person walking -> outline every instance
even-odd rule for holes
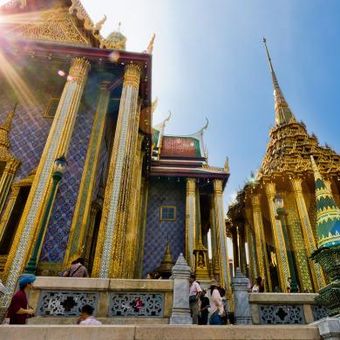
[[[223,321],[222,317],[224,314],[224,307],[222,302],[222,298],[220,294],[219,287],[218,283],[215,281],[213,281],[210,287],[211,299],[211,306],[210,310],[211,316],[210,314],[209,324],[212,325],[223,325]]]
[[[191,274],[190,278],[189,279],[190,286],[189,291],[189,303],[193,324],[198,324],[199,306],[199,298],[202,291],[202,290],[199,284],[196,280],[195,274]]]
[[[99,321],[93,316],[94,309],[93,307],[87,304],[88,305],[84,305],[81,310],[81,314],[77,322],[77,324],[84,325],[100,325],[103,323]]]
[[[200,297],[200,314],[198,322],[199,325],[207,325],[208,321],[209,310],[210,304],[209,298],[206,295],[206,290],[203,289],[201,294]]]
[[[85,260],[82,258],[78,258],[71,263],[71,267],[62,275],[65,277],[89,277],[89,275],[86,267],[85,266]]]
[[[9,307],[7,312],[7,316],[9,319],[9,323],[18,325],[22,324],[26,324],[27,318],[34,316],[34,310],[29,306],[28,301],[28,295],[33,286],[33,283],[36,279],[35,275],[26,275],[22,276],[19,280],[19,289],[13,296]]]
[[[252,288],[252,293],[260,293],[264,292],[264,288],[263,281],[261,276],[260,276],[256,278],[255,283]]]

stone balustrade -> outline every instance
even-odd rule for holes
[[[36,324],[45,323],[53,324],[74,323],[76,318],[80,313],[81,307],[86,304],[93,306],[95,310],[94,315],[104,323],[122,323],[123,318],[125,323],[168,323],[172,311],[173,293],[173,280],[143,280],[121,279],[79,278],[47,277],[38,277],[34,284],[34,289],[31,293],[29,299],[30,303],[36,312],[36,317],[29,320],[29,324]]]
[[[327,316],[327,312],[325,308],[316,304],[315,303],[315,298],[319,294],[311,293],[251,293],[249,295],[249,299],[252,322],[254,325],[263,324],[308,324]]]

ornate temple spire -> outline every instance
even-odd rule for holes
[[[324,181],[314,160],[313,156],[311,156],[312,167],[313,169],[315,181],[316,204],[317,216],[317,226],[318,246],[319,248],[337,246],[335,245],[340,245],[340,209],[336,204],[330,189],[326,185]]]
[[[295,122],[296,120],[287,103],[280,88],[274,69],[272,63],[268,48],[266,43],[266,39],[263,37],[263,42],[265,46],[267,56],[271,73],[274,90],[275,112],[275,120],[277,126],[290,123],[291,122]]]
[[[9,112],[4,123],[0,125],[0,147],[4,147],[7,149],[9,149],[10,144],[9,137],[8,135],[11,128],[13,119],[17,105],[17,102],[14,106],[13,110]]]

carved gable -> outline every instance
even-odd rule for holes
[[[99,32],[89,17],[84,8],[79,0],[73,0],[71,1],[48,1],[44,6],[40,3],[39,7],[29,2],[23,6],[15,5],[15,2],[6,5],[1,8],[2,13],[8,16],[8,24],[4,27],[5,31],[9,31],[11,35],[20,38],[36,40],[53,41],[68,44],[77,44],[98,47],[101,39]],[[11,14],[16,16],[15,24],[11,22],[10,18]],[[17,19],[23,16],[23,24]],[[29,20],[24,20],[27,14]]]

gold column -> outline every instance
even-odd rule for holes
[[[243,225],[241,229],[239,231],[239,242],[240,260],[240,268],[242,272],[242,273],[246,275],[246,271],[247,267],[246,259],[245,240],[245,225]]]
[[[7,160],[5,168],[1,177],[0,184],[0,212],[2,212],[2,210],[6,201],[10,188],[16,172],[21,162],[15,159],[12,159],[8,161]]]
[[[216,221],[217,239],[217,243],[219,247],[219,251],[220,273],[220,284],[225,288],[228,293],[227,295],[230,299],[231,296],[230,277],[228,262],[228,251],[226,241],[226,232],[225,219],[223,205],[223,186],[221,180],[213,180],[214,194],[214,201]]]
[[[219,258],[220,258],[219,253],[219,247],[217,241],[216,219],[215,213],[214,200],[213,196],[212,195],[211,199],[210,220],[211,226],[210,231],[211,229],[211,237],[212,257],[213,273],[213,277],[217,279],[220,275]]]
[[[290,273],[287,255],[287,251],[284,239],[284,237],[280,220],[276,219],[276,210],[274,200],[276,193],[275,184],[271,182],[270,183],[266,183],[265,187],[268,203],[270,217],[272,229],[273,233],[277,259],[278,263],[278,272],[280,287],[283,292],[287,292],[287,287],[288,277],[291,277]]]
[[[123,87],[120,102],[117,125],[115,133],[114,140],[104,198],[103,209],[96,252],[96,256],[94,266],[94,274],[102,278],[115,277],[120,277],[122,273],[124,238],[125,227],[127,223],[129,202],[131,198],[131,180],[134,166],[133,162],[136,149],[139,123],[138,96],[141,70],[139,66],[134,64],[129,64],[125,68]]]
[[[298,178],[292,178],[291,181],[293,188],[296,202],[301,223],[302,229],[307,255],[309,259],[309,263],[315,288],[315,292],[326,285],[325,278],[322,269],[320,265],[311,260],[310,257],[313,251],[316,250],[317,246],[315,239],[306,204],[304,198],[302,190],[302,179]]]
[[[102,200],[98,199],[96,201],[91,203],[89,218],[86,236],[84,243],[83,257],[87,260],[89,265],[88,268],[91,269],[91,274],[92,272],[92,265],[94,260],[94,256],[91,252],[92,241],[94,236],[94,231],[96,220],[97,213],[101,210],[102,206],[101,207]]]
[[[264,231],[263,220],[260,203],[260,195],[254,195],[251,200],[252,204],[253,217],[254,225],[254,229],[256,249],[258,269],[258,272],[261,277],[264,278],[266,290],[271,291],[272,289],[270,273],[269,264],[267,253],[266,244],[266,239]]]
[[[90,66],[89,62],[82,58],[75,58],[72,61],[68,79],[65,84],[64,88],[42,155],[37,169],[23,214],[18,227],[18,234],[20,238],[15,239],[8,258],[5,269],[5,275],[7,278],[6,284],[8,292],[1,300],[1,305],[5,306],[9,303],[11,295],[15,288],[17,280],[25,264],[38,224],[41,215],[44,209],[44,201],[51,182],[54,160],[62,155],[66,155],[80,102]]]
[[[238,240],[238,234],[237,230],[238,226],[236,226],[236,227],[231,234],[232,238],[233,250],[233,267],[234,273],[236,273],[236,269],[241,266],[240,265],[239,259],[240,259],[239,247]]]
[[[138,218],[140,209],[140,198],[141,186],[142,170],[143,152],[141,152],[141,147],[143,140],[143,136],[139,135],[136,149],[132,181],[132,186],[133,190],[132,194],[132,198],[129,205],[129,216],[127,225],[126,230],[125,238],[124,257],[125,262],[123,270],[123,278],[134,278],[135,273],[136,269],[136,256],[138,252],[138,248],[137,245],[140,239],[140,227]]]
[[[248,245],[249,261],[249,278],[251,282],[255,282],[255,280],[259,275],[257,270],[258,264],[257,265],[256,246],[253,233],[253,232],[249,225],[247,225],[246,228],[246,240]]]
[[[99,171],[100,151],[105,130],[105,125],[109,101],[110,93],[107,88],[108,82],[103,82],[100,86],[100,93],[89,142],[83,171],[74,214],[72,221],[67,249],[65,254],[64,265],[67,266],[70,261],[72,261],[75,256],[79,257],[84,249],[86,231],[89,225],[89,218],[93,196],[93,192],[95,183],[95,179]]]
[[[186,259],[189,266],[190,266],[193,271],[195,267],[195,258],[193,252],[195,248],[196,232],[196,180],[193,178],[187,178],[186,187],[186,236],[185,249]]]
[[[139,223],[140,231],[139,235],[140,235],[139,241],[137,245],[138,250],[137,251],[137,255],[135,275],[136,278],[142,278],[143,270],[144,248],[145,238],[145,234],[147,215],[148,188],[148,183],[145,178],[142,177],[141,181],[141,185],[140,200],[141,201],[139,215]]]

